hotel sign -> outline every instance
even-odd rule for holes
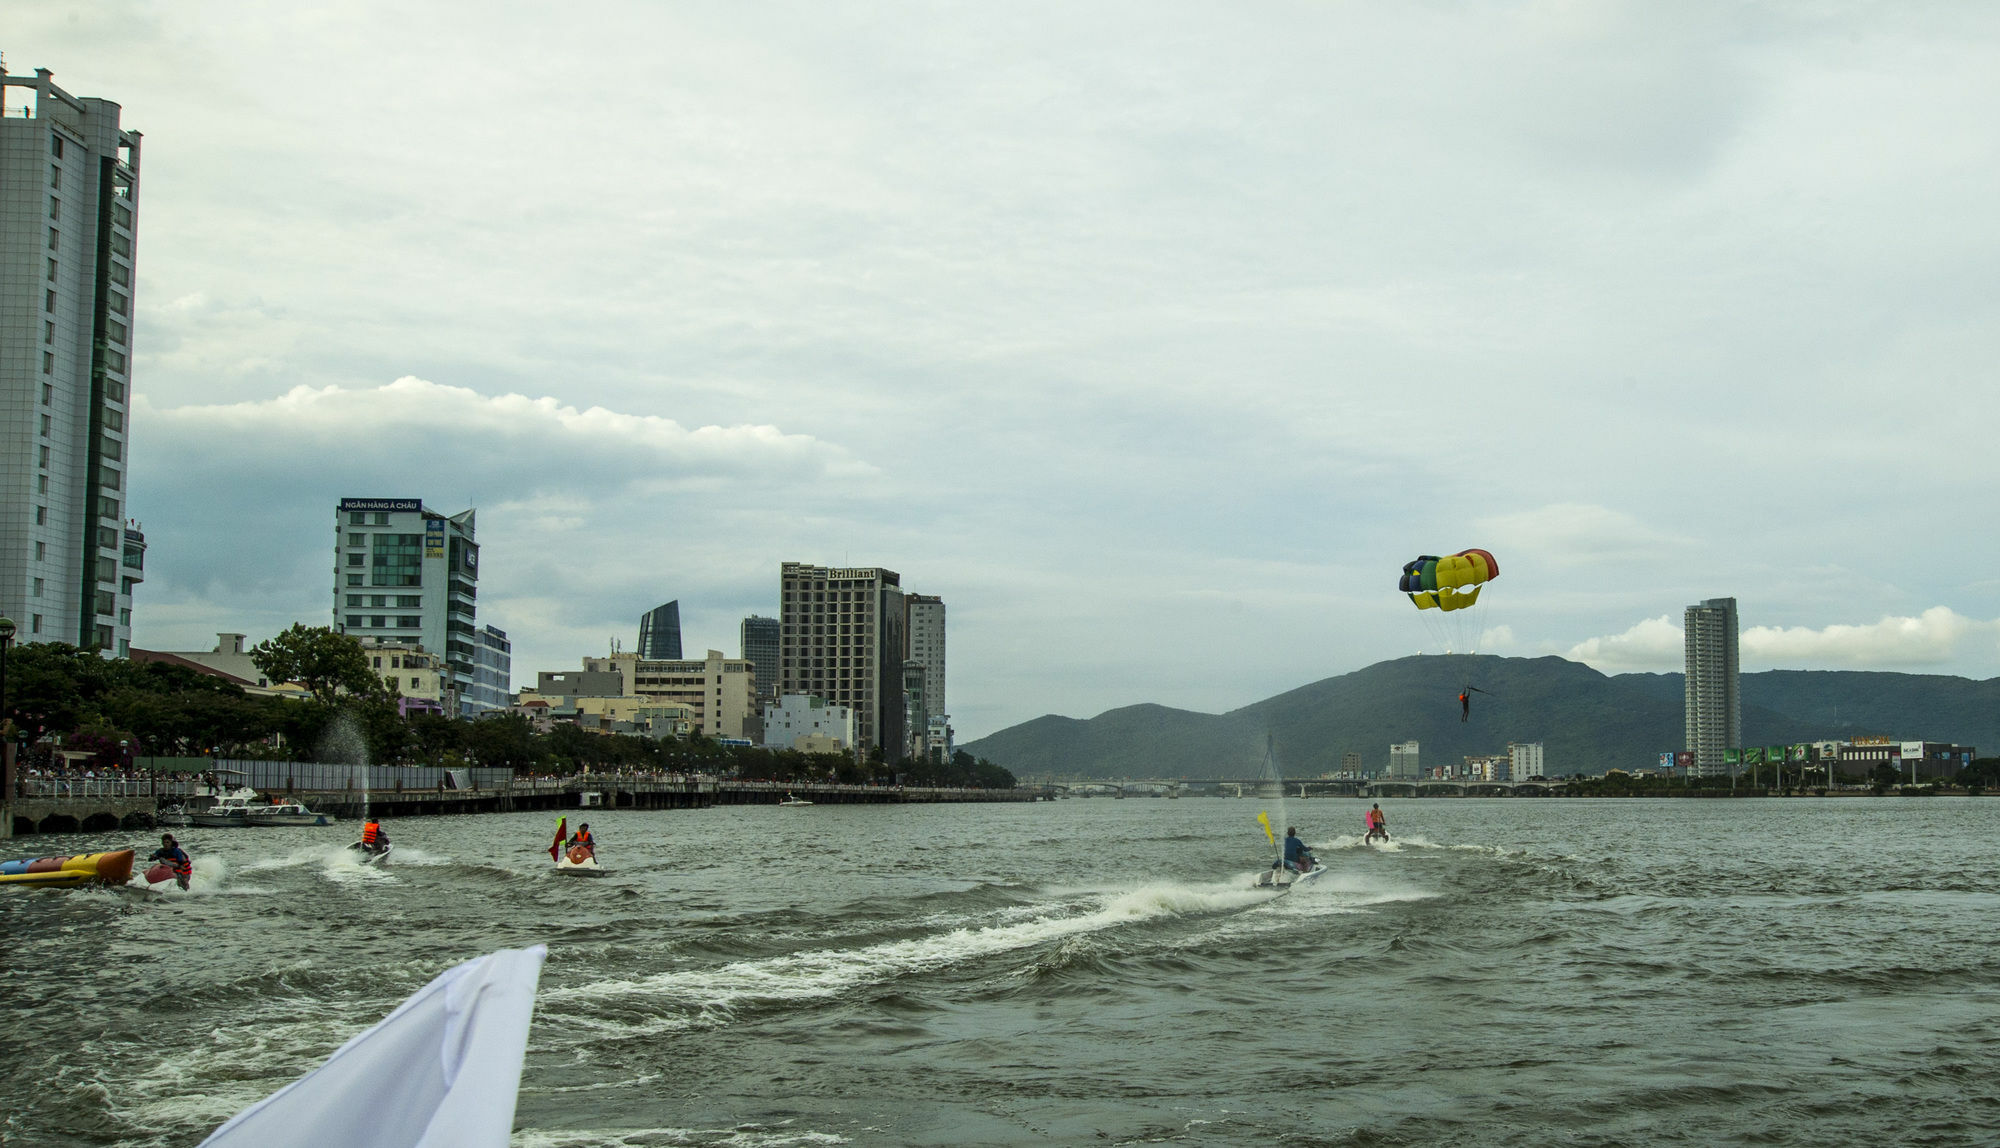
[[[343,512],[353,511],[376,512],[416,512],[422,509],[420,499],[372,498],[343,498],[339,505],[339,510]]]

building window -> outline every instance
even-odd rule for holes
[[[99,497],[98,513],[100,518],[115,520],[120,519],[120,507],[117,500],[109,497]]]
[[[40,429],[39,433],[41,437],[50,437],[52,426],[52,417],[47,414],[40,415]]]
[[[114,461],[122,460],[122,441],[106,437],[100,439],[100,450],[102,457]]]
[[[45,321],[44,326],[44,340],[45,344],[52,345],[54,341],[55,326],[52,321]]]
[[[108,467],[100,467],[100,486],[105,489],[116,490],[120,488],[121,476],[118,470]]]
[[[383,526],[389,525],[390,517],[387,512],[379,512],[374,514],[374,525]]]
[[[359,574],[347,574],[345,584],[350,587],[358,587],[364,585],[363,575]]]
[[[384,616],[370,616],[369,626],[373,628],[387,628],[387,618]]]
[[[400,608],[420,608],[422,604],[421,597],[416,595],[398,595],[395,605]]]
[[[100,616],[112,616],[116,608],[116,599],[114,593],[110,591],[100,590],[95,593],[95,613]]]
[[[124,403],[126,395],[126,386],[122,381],[107,378],[104,384],[105,398],[110,401]]]
[[[51,258],[47,260],[47,268],[46,277],[49,282],[54,282],[57,280],[58,264],[57,259]]]
[[[52,374],[54,358],[53,353],[44,351],[42,358],[42,368],[44,374]]]
[[[55,292],[51,290],[45,292],[45,312],[52,314],[55,309]]]
[[[126,297],[116,292],[109,292],[107,296],[109,308],[112,312],[121,315],[128,314],[127,308],[128,304]]]
[[[347,545],[354,547],[358,547],[365,546],[365,535],[358,533],[349,533],[347,537]]]
[[[132,214],[129,208],[121,204],[115,204],[114,209],[114,220],[118,226],[128,231],[132,229]]]
[[[31,633],[39,635],[42,631],[42,625],[43,619],[41,615],[37,614],[31,616]]]
[[[107,350],[106,354],[110,369],[121,374],[126,373],[127,360],[125,355],[121,352],[113,350]]]
[[[48,474],[37,474],[37,494],[46,494],[48,487]]]
[[[363,595],[347,595],[345,605],[351,608],[357,608],[363,605]]]
[[[45,560],[45,543],[37,540],[34,544],[34,560],[41,561]]]
[[[127,343],[128,330],[124,324],[112,319],[107,324],[112,341],[121,344]]]
[[[32,579],[31,597],[39,597],[43,596],[45,583],[43,578],[37,577]]]
[[[49,219],[59,221],[60,215],[60,200],[51,197],[49,209]],[[52,229],[51,234],[52,240],[50,246],[52,250],[55,246],[54,237],[56,233]]]
[[[46,525],[47,519],[47,506],[36,506],[35,521],[37,525]]]
[[[52,155],[58,158],[62,158],[64,154],[64,142],[61,136],[52,133]]]
[[[113,261],[110,266],[111,278],[113,282],[121,286],[129,286],[129,271],[124,264]]]
[[[366,520],[366,514],[358,512],[350,512],[349,517],[349,525],[364,525]]]
[[[422,628],[422,616],[400,616],[398,619],[398,628],[415,629]]]
[[[38,466],[45,468],[49,465],[50,449],[49,445],[43,445],[38,448]]]
[[[363,566],[365,563],[365,555],[358,553],[349,553],[346,557],[346,564],[349,566]]]
[[[121,412],[106,409],[102,415],[103,423],[106,429],[122,433],[124,429],[124,420]]]
[[[52,251],[59,250],[60,237],[57,229],[51,228],[49,232],[48,249]]]

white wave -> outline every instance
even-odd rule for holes
[[[613,1130],[517,1130],[510,1139],[511,1148],[666,1148],[670,1146],[698,1146],[702,1148],[790,1148],[794,1146],[850,1143],[847,1138],[828,1133],[751,1124],[725,1129],[698,1129],[664,1128]]]
[[[715,969],[665,972],[633,980],[608,980],[542,991],[540,1006],[564,1013],[566,1022],[592,1026],[622,1037],[726,1023],[741,1007],[827,998],[855,987],[953,966],[990,955],[1032,947],[1086,933],[1167,917],[1238,910],[1266,902],[1270,894],[1252,889],[1247,878],[1240,883],[1200,887],[1159,883],[1108,895],[1095,910],[1071,915],[1054,914],[1013,924],[974,927],[849,950],[819,950],[735,963]],[[570,1012],[563,1005],[604,1001],[623,1004],[643,998],[649,1007],[679,1010],[673,1015],[659,1015],[635,1026],[628,1019],[608,1020]]]

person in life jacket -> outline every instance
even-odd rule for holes
[[[192,866],[191,858],[178,844],[172,834],[162,834],[162,847],[149,855],[148,860],[162,862],[169,866],[179,887],[184,890],[189,888],[191,878]]]
[[[1287,833],[1284,843],[1284,862],[1286,868],[1301,873],[1311,872],[1316,866],[1316,861],[1310,850],[1298,836],[1296,827],[1288,827]]]
[[[365,822],[362,831],[362,845],[367,851],[380,853],[389,846],[389,838],[382,830],[377,819],[371,816]]]
[[[581,823],[576,832],[569,840],[567,844],[572,849],[579,847],[586,849],[590,855],[594,857],[595,849],[595,841],[589,827],[588,823]]]
[[[1368,833],[1365,840],[1371,841],[1379,837],[1383,841],[1389,841],[1389,835],[1386,829],[1386,818],[1377,803],[1365,814],[1364,818]]]

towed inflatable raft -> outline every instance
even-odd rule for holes
[[[132,874],[134,851],[129,850],[70,856],[47,857],[0,862],[0,886],[70,887],[91,884],[125,885]]]

